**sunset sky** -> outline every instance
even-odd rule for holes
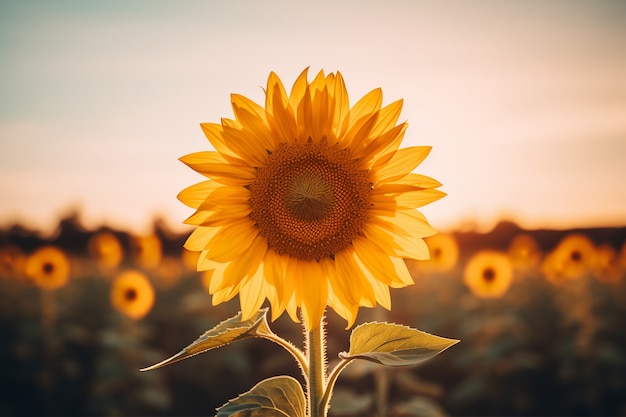
[[[271,70],[277,73],[288,87],[306,66],[311,73],[340,71],[345,78],[352,104],[376,86],[383,88],[385,104],[404,98],[403,119],[410,123],[403,145],[433,145],[432,153],[416,171],[440,180],[448,196],[422,210],[435,227],[446,230],[473,223],[485,228],[502,218],[516,221],[526,227],[626,226],[626,2],[618,0],[504,1],[244,1],[0,1],[0,227],[17,222],[33,228],[50,229],[61,216],[76,208],[86,226],[108,225],[142,231],[158,214],[175,228],[192,212],[175,198],[180,190],[204,179],[176,159],[188,153],[211,149],[198,124],[232,117],[228,94],[237,92],[263,104],[263,87]]]

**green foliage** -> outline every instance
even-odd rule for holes
[[[86,252],[88,237],[94,232],[64,223],[58,234],[46,237],[18,228],[0,232],[0,247],[17,246],[25,256],[44,244],[53,243],[67,251],[74,265],[69,285],[50,293],[49,305],[44,302],[42,293],[15,268],[6,270],[0,259],[0,368],[6,381],[0,399],[0,415],[111,415],[193,416],[211,411],[273,374],[299,376],[299,368],[275,345],[247,339],[254,337],[275,341],[263,317],[255,328],[244,325],[241,333],[224,349],[213,349],[207,360],[184,361],[155,372],[138,372],[139,368],[164,359],[238,311],[238,299],[214,307],[202,283],[201,274],[185,268],[179,252],[186,237],[160,232],[165,256],[161,266],[149,270],[136,263],[129,252],[121,265],[111,270],[102,270]],[[400,323],[435,334],[454,336],[464,342],[416,367],[388,368],[369,360],[349,360],[332,395],[329,415],[347,417],[383,415],[390,417],[417,415],[626,415],[626,333],[626,269],[615,283],[600,280],[596,272],[556,285],[548,281],[538,264],[516,271],[510,290],[499,299],[477,299],[463,283],[462,271],[472,253],[484,248],[505,250],[517,228],[506,234],[458,233],[461,253],[456,267],[446,272],[415,270],[416,286],[391,290],[393,309],[361,309],[356,324],[374,320]],[[127,319],[109,304],[110,279],[128,268],[144,270],[151,279],[157,292],[154,307],[146,317],[138,321]],[[344,331],[345,321],[331,311],[326,318],[329,356],[348,349],[350,333]],[[626,243],[626,228],[583,231],[597,243],[609,243],[618,250]],[[301,329],[285,314],[272,323],[272,330],[290,340],[300,341]],[[532,231],[546,256],[567,231]],[[130,235],[119,232],[120,241],[127,246]],[[346,359],[330,362],[331,369]],[[164,281],[165,274],[176,279]]]
[[[288,376],[279,376],[267,379],[260,382],[249,391],[230,401],[228,403],[217,409],[216,417],[306,417],[306,402],[304,393],[299,382],[293,378]]]

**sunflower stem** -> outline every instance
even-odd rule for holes
[[[325,397],[326,379],[325,373],[326,355],[324,332],[324,319],[322,319],[319,325],[313,329],[307,331],[307,353],[309,365],[307,378],[308,390],[309,412],[309,417],[326,417],[326,404],[321,400]]]

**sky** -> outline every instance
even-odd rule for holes
[[[153,0],[92,2],[74,1],[0,1],[0,227],[17,222],[35,229],[50,230],[60,217],[76,210],[86,227],[110,226],[145,232],[159,216],[176,230],[192,212],[175,198],[180,190],[204,179],[177,160],[181,155],[211,149],[198,124],[232,117],[229,95],[236,92],[263,104],[263,87],[271,70],[277,73],[289,88],[302,69],[309,67],[311,73],[341,71],[353,103],[373,88],[382,87],[385,104],[404,98],[401,120],[410,124],[402,146],[432,145],[431,155],[415,171],[438,179],[448,196],[422,209],[436,229],[488,228],[500,219],[512,220],[527,228],[626,226],[626,3],[620,0],[490,1],[286,1],[165,1]]]

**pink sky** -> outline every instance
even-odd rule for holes
[[[416,171],[440,179],[448,196],[423,210],[436,228],[449,229],[470,222],[487,227],[500,218],[513,219],[530,228],[626,225],[626,54],[626,9],[620,1],[498,2],[494,1],[439,2],[404,1],[378,2],[317,2],[309,4],[284,1],[184,2],[179,3],[152,1],[91,3],[77,2],[3,2],[0,6],[0,147],[0,226],[16,221],[35,228],[49,229],[66,212],[77,207],[88,226],[104,224],[139,230],[149,227],[154,215],[163,215],[176,228],[191,212],[175,198],[180,190],[203,179],[176,159],[185,154],[210,148],[199,127],[200,122],[216,122],[231,115],[229,93],[236,92],[263,103],[262,88],[270,71],[275,71],[289,86],[304,67],[343,72],[353,103],[372,88],[383,87],[386,104],[404,97],[403,119],[409,122],[405,145],[433,145],[432,154]]]

